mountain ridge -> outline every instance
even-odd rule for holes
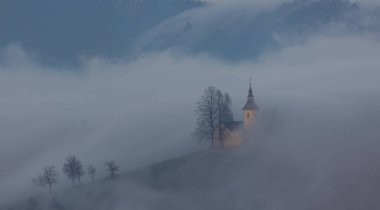
[[[376,11],[369,15],[369,19],[373,19],[372,23],[366,25],[360,22],[359,13],[363,13],[357,3],[352,3],[347,0],[302,0],[285,2],[259,13],[255,12],[253,7],[246,7],[242,4],[237,3],[236,8],[240,8],[242,14],[237,14],[234,8],[221,10],[216,4],[210,5],[203,1],[195,0],[120,0],[101,1],[85,0],[76,1],[70,0],[65,2],[42,0],[33,1],[23,0],[17,1],[5,0],[0,2],[0,49],[12,43],[18,43],[28,52],[35,54],[40,61],[53,65],[68,64],[80,64],[83,58],[91,57],[120,58],[130,60],[135,58],[144,53],[159,52],[173,49],[179,53],[192,55],[202,53],[207,53],[214,56],[231,61],[236,61],[254,59],[267,51],[280,49],[283,45],[279,40],[288,40],[292,43],[297,43],[312,35],[318,34],[331,23],[338,22],[350,25],[354,28],[372,31],[377,28],[376,21],[378,17]],[[15,20],[13,25],[8,24],[9,19]],[[345,16],[354,16],[348,20]],[[16,14],[9,11],[18,11]]]
[[[111,0],[107,1],[95,0],[71,0],[63,1],[37,0],[32,2],[27,0],[11,1],[13,0],[5,0],[0,2],[0,48],[3,48],[12,43],[20,43],[26,51],[36,53],[40,59],[54,65],[65,63],[78,63],[79,56],[92,56],[119,57],[128,54],[133,44],[134,40],[151,27],[165,19],[188,9],[200,6],[204,4],[197,0]],[[12,24],[7,20],[13,20]]]

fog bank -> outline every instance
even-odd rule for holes
[[[286,162],[303,161],[298,167],[309,167],[309,163],[321,163],[328,172],[337,170],[339,177],[346,173],[356,173],[359,167],[368,177],[377,167],[376,156],[379,123],[380,119],[378,106],[380,93],[378,82],[380,65],[378,58],[380,51],[380,42],[366,36],[314,36],[301,45],[297,45],[263,56],[256,62],[247,61],[234,64],[224,62],[206,54],[191,57],[174,55],[171,51],[143,55],[133,62],[128,62],[94,57],[83,61],[83,67],[75,73],[39,65],[30,54],[24,52],[21,45],[14,44],[0,51],[0,93],[2,100],[0,107],[0,187],[1,202],[42,191],[31,184],[31,180],[45,166],[55,164],[59,170],[63,161],[68,155],[75,154],[86,164],[93,163],[102,171],[104,162],[112,159],[119,163],[123,171],[151,163],[199,150],[207,147],[198,145],[190,138],[194,127],[194,114],[195,102],[207,86],[213,85],[232,95],[235,118],[240,119],[248,87],[248,77],[253,76],[255,94],[264,128],[257,134],[267,145],[259,152],[266,160],[258,164],[266,164],[274,154],[286,153]],[[345,186],[350,190],[356,186],[347,186],[344,177],[330,180],[333,184]],[[361,185],[365,180],[361,175],[356,185],[369,187],[372,182]],[[282,127],[274,133],[270,131],[277,121]],[[67,186],[65,178],[61,173],[59,186]],[[336,203],[346,201],[349,197],[338,197]],[[341,157],[334,157],[331,162],[327,161],[336,151]],[[264,177],[268,175],[264,171],[257,176]],[[327,155],[324,160],[320,159],[326,151]],[[356,155],[357,150],[361,150],[360,157]],[[288,159],[289,154],[294,154],[294,158]],[[309,184],[317,184],[312,180]]]

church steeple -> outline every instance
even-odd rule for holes
[[[250,84],[249,89],[249,93],[248,97],[253,97],[252,84],[252,80],[250,77]]]
[[[256,116],[256,112],[258,109],[258,107],[255,102],[252,89],[252,80],[250,77],[250,82],[247,100],[247,102],[244,107],[243,109],[244,119],[244,126],[245,128],[249,128],[252,127],[252,124]]]

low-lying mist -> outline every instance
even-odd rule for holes
[[[34,61],[33,55],[25,53],[20,45],[11,45],[0,52],[0,144],[0,202],[4,203],[44,191],[32,185],[31,181],[45,166],[54,165],[60,170],[62,163],[68,155],[76,155],[86,164],[93,164],[102,172],[105,161],[113,160],[121,166],[122,172],[145,165],[207,148],[209,145],[200,145],[191,137],[195,124],[194,109],[198,98],[207,86],[214,85],[232,96],[235,119],[241,120],[241,109],[245,102],[248,89],[249,76],[253,77],[255,97],[260,109],[256,130],[247,140],[251,144],[243,149],[228,152],[228,159],[221,159],[220,166],[232,159],[235,165],[226,175],[210,173],[227,182],[219,186],[198,188],[193,186],[192,175],[213,172],[209,168],[213,161],[206,161],[198,167],[191,165],[177,173],[189,190],[179,192],[154,190],[127,182],[111,189],[99,209],[106,208],[123,209],[127,206],[133,209],[349,209],[377,209],[380,205],[376,199],[379,192],[379,141],[380,111],[378,106],[380,93],[380,87],[378,83],[380,44],[377,40],[364,36],[317,36],[309,39],[303,44],[285,48],[278,52],[265,54],[256,62],[227,63],[207,55],[190,56],[176,56],[171,51],[144,55],[132,62],[94,58],[84,60],[80,71],[63,71],[41,65]],[[60,173],[59,188],[68,187],[70,182]],[[121,194],[130,195],[128,199],[122,199]],[[105,176],[101,172],[97,178]]]

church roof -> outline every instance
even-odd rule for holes
[[[240,129],[242,127],[243,123],[242,121],[233,121],[231,122],[224,122],[223,124],[228,130],[232,131]]]
[[[243,106],[243,110],[258,110],[258,107],[254,101],[253,99],[252,101],[248,101],[244,107]]]

